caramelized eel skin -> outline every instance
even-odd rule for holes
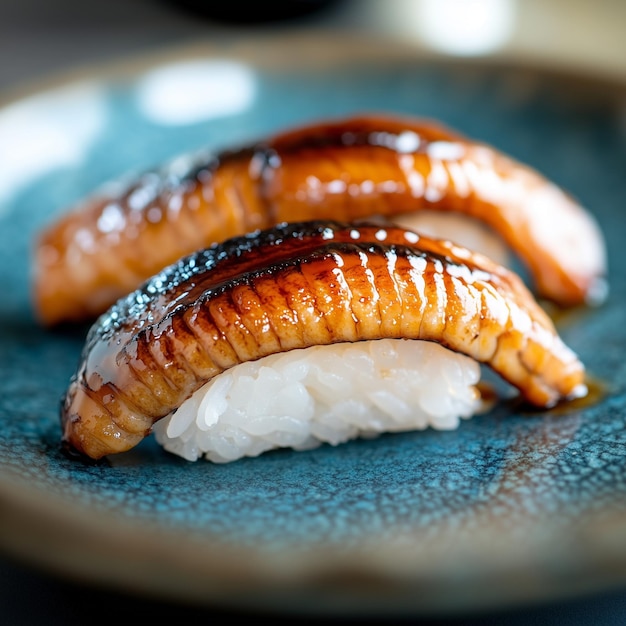
[[[575,201],[535,171],[488,146],[474,142],[430,121],[381,116],[364,116],[306,126],[239,150],[200,156],[181,174],[171,165],[158,172],[147,173],[123,187],[90,198],[43,231],[34,247],[33,305],[41,322],[47,325],[93,318],[155,273],[182,256],[225,239],[287,221],[334,219],[348,221],[381,215],[388,217],[425,209],[457,212],[480,220],[502,236],[528,268],[539,295],[565,306],[591,302],[603,291],[605,268],[604,242],[594,219]]]
[[[391,226],[314,221],[284,224],[218,244],[188,256],[158,274],[102,315],[90,330],[78,370],[70,384],[62,410],[64,441],[71,448],[94,459],[130,449],[149,433],[153,424],[174,410],[197,389],[223,371],[238,364],[272,354],[310,346],[386,338],[408,338],[434,341],[488,365],[519,390],[528,402],[543,408],[584,391],[584,368],[576,356],[559,338],[551,321],[517,275],[482,256],[448,242],[421,237],[411,231]]]

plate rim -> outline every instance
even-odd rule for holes
[[[121,58],[105,59],[88,63],[78,63],[66,69],[52,72],[49,76],[28,79],[0,89],[0,110],[26,99],[62,88],[86,83],[130,79],[152,69],[174,62],[210,56],[246,56],[253,65],[268,65],[268,59],[262,60],[263,53],[267,54],[267,48],[259,53],[259,45],[275,49],[292,48],[297,41],[296,51],[303,56],[299,57],[300,62],[319,63],[323,57],[326,64],[341,50],[343,54],[356,55],[361,59],[409,60],[459,66],[525,71],[545,77],[558,77],[569,82],[584,82],[602,90],[626,89],[626,69],[622,72],[585,67],[575,67],[558,59],[538,58],[502,51],[480,56],[465,56],[446,54],[420,44],[380,34],[345,33],[327,29],[317,32],[242,34],[228,39],[220,38],[210,41],[200,38],[183,43],[159,46],[147,51],[139,51]],[[274,63],[282,59],[273,57],[269,61]],[[323,56],[314,55],[322,50]]]
[[[233,57],[236,50],[238,56],[248,57],[253,67],[260,65],[252,54],[260,42],[276,49],[285,49],[297,36],[299,47],[303,44],[302,34],[283,36],[244,37],[235,42],[219,43],[202,41],[189,44],[169,46],[147,53],[139,53],[128,58],[92,64],[0,92],[0,110],[33,96],[42,95],[55,90],[94,81],[103,82],[132,79],[149,70],[169,63],[197,58]],[[42,498],[41,490],[28,487],[22,478],[0,475],[0,508],[10,512],[0,517],[0,546],[19,557],[70,576],[87,576],[95,583],[117,586],[122,583],[126,586],[139,583],[135,572],[121,580],[113,580],[115,566],[105,576],[75,559],[81,545],[76,546],[66,556],[67,560],[62,567],[49,553],[48,558],[37,558],[27,540],[16,545],[6,541],[6,531],[19,532],[23,515],[36,516],[44,513],[55,520],[41,540],[48,545],[58,545],[59,537],[66,536],[68,528],[79,535],[84,522],[94,522],[97,517],[80,507],[83,517],[74,511],[60,510],[54,498]],[[391,42],[388,37],[379,37],[377,41],[384,46],[384,61],[396,60],[441,63],[447,66],[469,65],[479,68],[515,68],[542,77],[557,75],[564,79],[626,93],[626,78],[597,76],[587,71],[566,70],[548,64],[507,58],[461,58],[442,55],[405,42]],[[342,34],[341,49],[349,54],[348,62],[354,62],[380,55],[370,36],[345,39]],[[184,596],[188,601],[216,603],[225,589],[217,587],[218,593],[206,594],[206,589],[200,587],[186,590],[179,588],[171,597],[176,598]],[[115,543],[130,526],[126,523],[106,529],[98,519],[97,535]],[[155,555],[149,545],[137,548],[136,555],[145,574],[154,564]],[[626,572],[605,582],[598,577],[585,588],[606,589],[607,582],[626,584]],[[418,608],[429,611],[437,609],[439,605],[428,605],[429,598],[424,598],[420,607],[396,606],[402,612],[413,612]],[[164,580],[157,586],[140,586],[135,590],[150,593],[168,593]],[[305,35],[307,45],[319,46],[323,34]],[[502,602],[529,600],[512,592],[509,596],[499,596]],[[332,33],[325,44],[336,53],[337,35]],[[459,608],[475,608],[480,599],[465,598],[466,604]],[[554,597],[555,589],[546,584],[544,599]],[[291,608],[312,609],[299,598]],[[83,549],[87,548],[94,537],[82,534]],[[232,581],[241,580],[241,571],[231,570]],[[173,560],[172,550],[165,550],[160,557]],[[308,574],[315,580],[315,563]],[[542,599],[537,590],[531,599]],[[486,606],[492,607],[494,598],[490,597]],[[263,600],[257,597],[255,609]],[[235,554],[236,561],[246,555]],[[375,610],[377,606],[369,605],[368,610]],[[224,558],[234,555],[224,552]],[[581,590],[571,589],[572,595]],[[616,539],[624,536],[617,532]],[[390,608],[385,601],[385,611]]]

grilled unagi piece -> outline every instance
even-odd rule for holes
[[[388,116],[365,116],[308,125],[237,150],[198,156],[181,174],[180,163],[137,177],[133,182],[90,197],[43,230],[35,245],[33,292],[34,309],[43,324],[93,318],[168,264],[191,252],[227,238],[283,222],[317,219],[353,220],[383,216],[390,218],[426,210],[453,212],[479,221],[500,235],[528,268],[537,294],[564,306],[599,301],[605,291],[606,264],[603,237],[593,217],[571,197],[536,171],[490,147],[464,137],[432,121]]]
[[[165,268],[103,314],[90,330],[77,372],[71,381],[62,410],[63,439],[70,448],[93,458],[128,450],[148,435],[156,422],[176,411],[193,393],[236,365],[301,348],[392,338],[430,341],[491,367],[532,405],[546,407],[585,392],[583,364],[558,336],[552,322],[517,275],[481,255],[446,241],[428,238],[399,227],[362,224],[316,221],[285,224],[228,240],[192,254]]]

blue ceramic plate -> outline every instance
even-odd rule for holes
[[[7,104],[0,111],[0,285],[0,542],[6,551],[46,568],[94,582],[214,606],[359,613],[457,610],[560,597],[622,585],[626,580],[626,326],[624,198],[626,194],[625,86],[513,66],[446,62],[386,43],[327,40],[289,39],[180,51],[167,58],[98,72]],[[397,434],[304,452],[279,451],[225,465],[190,463],[162,451],[150,438],[129,453],[89,467],[66,458],[60,450],[59,402],[79,358],[86,327],[49,331],[36,324],[29,299],[29,257],[35,232],[101,183],[201,147],[228,148],[313,119],[372,111],[398,112],[437,118],[530,164],[576,195],[598,218],[608,241],[611,295],[601,309],[572,311],[557,318],[561,334],[586,364],[600,391],[596,402],[567,413],[521,414],[504,405],[462,424],[458,431]]]

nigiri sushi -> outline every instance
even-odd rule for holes
[[[275,447],[308,448],[388,431],[424,428],[452,428],[481,409],[481,398],[477,386],[483,364],[491,368],[527,402],[541,408],[585,394],[585,368],[577,356],[560,338],[553,324],[518,275],[486,257],[448,241],[425,237],[402,227],[319,221],[280,224],[201,249],[171,264],[102,314],[90,329],[77,370],[71,381],[62,407],[63,441],[68,448],[93,459],[131,449],[152,432],[163,447],[192,461],[203,457],[219,463],[259,454]]]
[[[356,220],[383,217],[439,237],[451,237],[440,230],[459,216],[482,228],[481,239],[501,241],[524,265],[537,295],[564,306],[601,302],[606,292],[606,259],[603,236],[593,216],[569,195],[538,172],[487,145],[471,140],[435,121],[387,115],[374,115],[312,123],[244,147],[182,159],[123,183],[102,189],[43,229],[34,245],[32,293],[37,319],[47,325],[96,317],[155,273],[182,256],[225,239],[280,223],[320,219]],[[431,230],[423,218],[427,212],[447,215]],[[457,242],[474,250],[477,245],[464,240],[465,226]]]

